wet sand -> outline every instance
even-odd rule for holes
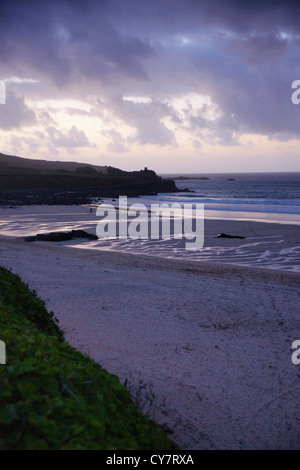
[[[80,248],[103,251],[108,250],[115,250],[128,253],[203,262],[223,263],[237,265],[300,272],[300,225],[290,224],[257,222],[252,220],[214,219],[205,218],[204,229],[204,249],[193,251],[186,251],[186,239],[178,240],[171,238],[164,240],[147,239],[143,240],[101,240],[94,242],[72,241],[67,244]],[[68,231],[74,229],[82,229],[94,234],[96,233],[96,226],[100,219],[96,214],[96,209],[90,215],[90,208],[85,206],[24,206],[16,208],[0,208],[0,235],[19,237],[53,231]],[[233,235],[245,236],[245,240],[237,239],[225,239],[215,238],[218,234],[223,232]]]

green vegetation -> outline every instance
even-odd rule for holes
[[[6,343],[7,353],[7,365],[0,365],[0,444],[6,449],[128,449],[172,450],[177,448],[166,436],[155,422],[151,421],[138,412],[128,393],[115,376],[109,374],[87,356],[80,353],[66,343],[53,315],[48,313],[43,302],[22,283],[19,277],[0,267],[0,339]]]

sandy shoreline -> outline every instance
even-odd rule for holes
[[[88,354],[110,372],[119,376],[121,382],[126,384],[145,412],[174,431],[173,438],[183,449],[205,449],[300,448],[299,387],[299,367],[291,363],[291,343],[300,337],[299,300],[300,277],[297,273],[140,256],[130,254],[78,249],[40,242],[32,244],[6,237],[0,237],[1,264],[19,274],[46,302],[48,309],[54,311],[69,343]]]

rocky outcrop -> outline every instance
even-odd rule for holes
[[[54,242],[69,241],[69,240],[81,238],[81,239],[98,240],[97,236],[86,232],[82,230],[71,230],[73,231],[65,232],[53,232],[46,234],[38,234],[34,236],[29,236],[24,238],[24,240],[28,242],[39,241],[49,241]]]
[[[175,181],[179,181],[192,180],[200,180],[204,181],[209,180],[211,179],[208,177],[193,177],[177,176],[179,177],[175,177],[171,178]]]
[[[232,239],[233,238],[239,239],[243,239],[247,238],[245,236],[241,236],[231,235],[223,233],[220,233],[219,235],[214,238],[228,238]]]
[[[40,165],[35,168],[25,166],[30,160],[14,157],[13,163],[24,166],[8,166],[8,157],[2,161],[0,156],[0,205],[30,205],[34,204],[59,205],[86,204],[91,203],[94,198],[118,198],[121,194],[130,197],[136,197],[146,195],[156,195],[157,193],[176,192],[180,191],[173,180],[161,178],[152,170],[145,169],[140,171],[127,172],[113,167],[105,167],[105,172],[97,171],[97,167],[86,165],[77,167],[72,171],[62,168],[56,168],[59,162],[53,162],[55,165],[54,169],[48,167],[44,168]],[[49,162],[39,162],[44,165]]]

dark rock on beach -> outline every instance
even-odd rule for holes
[[[228,238],[232,239],[233,238],[240,239],[244,239],[247,237],[243,236],[239,236],[233,235],[222,233],[219,234],[219,235],[214,238]]]
[[[95,235],[89,233],[82,230],[73,230],[70,232],[73,238],[87,238],[91,240],[98,240],[98,237]]]
[[[53,232],[46,234],[38,234],[34,236],[29,236],[24,238],[24,240],[28,242],[39,241],[48,241],[55,242],[68,241],[70,240],[79,238],[93,240],[98,240],[97,236],[86,232],[82,230],[73,230],[69,232]]]

